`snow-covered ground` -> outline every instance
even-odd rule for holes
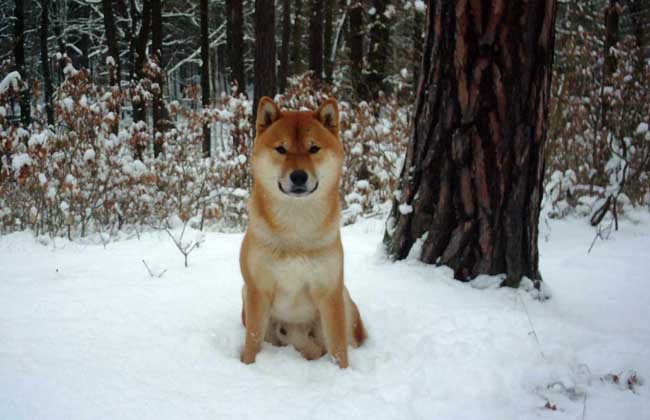
[[[523,419],[527,418],[650,419],[650,387],[642,382],[650,376],[650,218],[641,214],[641,224],[626,222],[608,241],[598,241],[590,254],[586,254],[595,232],[584,220],[554,221],[542,226],[541,269],[553,298],[541,303],[523,290],[477,288],[451,280],[450,270],[423,265],[413,260],[391,264],[378,249],[383,227],[380,220],[363,221],[343,229],[347,285],[358,304],[371,337],[362,348],[351,351],[349,370],[340,370],[327,358],[307,363],[295,350],[265,345],[255,365],[245,366],[238,361],[244,333],[240,318],[240,278],[237,256],[242,234],[206,233],[204,244],[189,257],[189,268],[184,268],[182,257],[164,231],[101,246],[60,241],[43,245],[26,232],[0,238],[0,419],[369,419]],[[142,262],[143,258],[155,273],[167,270],[161,278],[149,276]],[[633,371],[639,375],[629,388],[626,382]]]

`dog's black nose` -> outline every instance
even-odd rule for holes
[[[297,171],[293,171],[290,175],[290,178],[293,184],[297,186],[302,186],[306,184],[308,178],[308,174],[305,171],[301,170],[295,170]]]

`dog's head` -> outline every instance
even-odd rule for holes
[[[315,111],[289,111],[281,112],[278,106],[269,97],[264,97],[259,101],[256,123],[256,136],[252,159],[253,178],[255,183],[261,184],[268,193],[283,198],[294,198],[317,197],[324,191],[330,191],[338,186],[342,170],[343,148],[339,138],[339,114],[336,100],[328,99]]]

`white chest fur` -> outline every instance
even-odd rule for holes
[[[252,264],[255,268],[251,274],[259,279],[263,278],[267,288],[274,291],[271,312],[272,316],[287,322],[298,323],[312,321],[317,315],[317,309],[311,297],[312,293],[322,289],[332,289],[336,284],[342,265],[341,255],[335,251],[317,255],[309,254],[302,255],[298,254],[281,255],[267,253],[263,248],[250,254]]]

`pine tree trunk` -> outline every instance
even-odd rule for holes
[[[272,97],[276,94],[275,51],[275,11],[274,0],[255,0],[255,17],[254,21],[255,31],[255,72],[253,116],[255,122],[257,105],[261,97],[266,96]]]
[[[15,18],[14,35],[14,57],[17,69],[22,79],[28,87],[29,84],[26,71],[24,45],[25,41],[24,32],[24,5],[23,0],[15,0],[15,7],[14,14]],[[30,92],[29,88],[26,88],[21,91],[20,98],[21,122],[23,127],[28,127],[31,123],[31,105]]]
[[[451,266],[457,279],[466,280],[481,274],[507,274],[502,285],[517,286],[523,276],[541,282],[538,263],[538,228],[544,169],[544,149],[547,131],[547,116],[554,43],[555,0],[467,1],[450,2],[439,0],[430,3],[422,72],[422,84],[415,103],[413,124],[402,175],[400,193],[393,206],[384,238],[388,252],[396,259],[407,257],[417,239],[422,241],[417,257],[425,262]]]
[[[293,16],[293,26],[291,48],[291,73],[295,75],[302,74],[304,70],[303,59],[303,49],[302,45],[303,27],[303,19],[302,15],[303,11],[303,4],[302,0],[295,0]]]
[[[350,64],[351,79],[353,87],[359,99],[366,98],[367,89],[366,91],[363,75],[364,61],[363,43],[364,39],[363,18],[363,5],[360,0],[350,6],[349,15],[349,24]]]
[[[202,62],[201,69],[201,78],[202,104],[204,109],[208,107],[210,103],[210,78],[209,65],[210,61],[209,54],[209,35],[208,4],[208,0],[200,0],[201,43],[201,58]],[[206,122],[203,126],[203,154],[206,158],[210,156],[210,126]]]
[[[227,14],[227,35],[228,53],[231,71],[231,82],[237,82],[239,88],[239,92],[246,92],[246,86],[244,60],[245,51],[244,36],[244,27],[243,0],[226,0]]]
[[[314,80],[322,80],[323,70],[323,4],[324,0],[311,0],[310,20],[309,41],[309,68],[313,73]]]
[[[283,0],[282,44],[280,57],[279,80],[279,88],[280,92],[284,92],[287,85],[287,79],[289,76],[289,53],[291,37],[291,0]]]
[[[40,43],[41,63],[43,76],[44,98],[46,112],[48,125],[54,125],[54,114],[52,104],[53,89],[50,70],[49,59],[48,39],[49,13],[50,0],[41,0],[41,12]]]
[[[109,70],[109,84],[112,86],[120,86],[120,65],[119,52],[117,46],[117,39],[116,35],[112,4],[112,0],[102,0],[102,9],[105,34],[109,56],[115,64],[108,66]]]
[[[387,75],[386,66],[389,60],[389,47],[390,43],[389,32],[389,23],[386,14],[387,0],[373,0],[373,4],[375,11],[371,18],[369,34],[368,69],[367,82],[370,93],[373,98],[377,98],[380,91],[386,92],[388,87],[385,81]]]

